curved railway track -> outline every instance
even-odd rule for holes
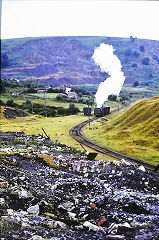
[[[93,149],[98,152],[114,157],[120,160],[124,158],[126,160],[135,163],[143,165],[146,169],[150,170],[154,170],[156,171],[159,169],[155,165],[148,163],[145,162],[136,158],[131,157],[116,151],[106,147],[100,145],[95,143],[92,141],[86,138],[81,132],[84,126],[88,124],[88,123],[98,119],[101,117],[95,117],[83,122],[73,127],[69,132],[70,135],[77,141],[81,144],[83,144]]]

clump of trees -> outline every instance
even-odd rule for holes
[[[113,95],[109,95],[108,98],[108,100],[112,101],[116,101],[117,99],[117,95],[111,94]]]
[[[6,103],[6,105],[11,107],[15,107],[16,105],[14,101],[14,99],[10,98]]]
[[[47,93],[63,93],[63,89],[61,88],[54,88],[50,87],[52,88],[47,89]]]
[[[82,95],[80,96],[87,95],[87,96],[91,95],[91,92],[79,87],[72,87],[72,91],[77,92],[75,93]]]
[[[43,104],[33,103],[29,100],[26,100],[26,102],[20,105],[16,105],[17,107],[21,109],[26,110],[30,113],[32,113],[32,112],[36,114],[43,115],[41,116],[46,116],[46,111],[48,117],[61,116],[73,115],[81,111],[73,104],[70,104],[69,108],[58,107],[52,106],[46,106],[46,110]]]
[[[69,96],[62,94],[64,95],[57,95],[55,99],[58,101],[72,103],[78,103],[87,104],[87,106],[89,102],[89,105],[93,105],[94,101],[94,97],[87,96],[89,97],[87,98],[82,95],[79,96],[82,96],[77,99],[72,99],[68,97]]]
[[[121,103],[122,102],[126,101],[130,99],[129,93],[125,90],[121,90],[119,95],[120,99]]]

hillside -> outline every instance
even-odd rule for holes
[[[96,47],[101,43],[112,44],[115,50],[115,54],[119,57],[123,66],[123,70],[126,77],[125,83],[133,83],[134,81],[138,81],[143,85],[149,85],[154,87],[158,86],[159,60],[159,42],[157,41],[132,38],[96,37],[45,37],[41,38],[34,38],[14,39],[2,40],[2,78],[17,78],[27,80],[34,80],[40,83],[58,86],[66,83],[75,85],[82,84],[97,84],[106,78],[108,74],[100,72],[100,69],[96,66],[91,58]]]
[[[155,98],[146,99],[141,101],[137,103],[133,106],[126,112],[120,117],[115,122],[113,125],[115,128],[120,129],[126,131],[130,131],[130,129],[138,133],[138,135],[142,135],[146,137],[144,138],[152,137],[157,139],[159,136],[159,97],[153,97]],[[156,146],[159,150],[159,141],[158,143],[158,147]]]
[[[92,124],[91,130],[85,130],[85,134],[89,136],[89,138],[96,138],[96,142],[134,157],[156,164],[159,162],[159,97],[155,97],[143,100],[138,102],[131,107],[124,113],[120,116],[112,119],[104,124],[102,121]]]

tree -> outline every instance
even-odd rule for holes
[[[108,99],[111,101],[116,101],[117,97],[117,95],[112,95],[114,94],[110,95],[109,94]]]
[[[3,68],[9,66],[9,59],[6,53],[2,53],[1,56],[1,67]]]
[[[121,98],[121,102],[126,101],[124,100],[129,100],[130,96],[129,98],[129,93],[125,90],[121,90],[119,96]]]
[[[86,104],[92,106],[94,103],[94,99],[90,98],[86,100],[85,103]]]
[[[64,101],[65,102],[67,98],[68,101],[68,97],[65,95],[57,95],[56,98],[57,101]]]
[[[80,98],[84,95],[80,92],[79,91],[78,95]]]
[[[28,98],[25,103],[27,104],[25,105],[31,105],[31,102]]]
[[[66,113],[65,108],[61,107],[60,106],[57,110],[57,114],[60,115],[64,115]],[[55,111],[55,110],[54,109],[54,111]]]
[[[131,35],[130,37],[130,41],[133,42],[135,41],[135,37],[134,39]]]
[[[52,109],[51,108],[49,113],[51,114],[49,115],[54,117],[56,114],[56,110]]]
[[[149,75],[149,78],[153,78],[153,74],[151,72]]]
[[[138,53],[140,52],[134,51],[133,54],[134,57],[138,58],[140,54]]]
[[[0,106],[5,105],[5,104],[0,98]]]
[[[70,105],[69,103],[69,108],[67,112],[69,114],[75,114],[79,112],[80,112],[79,108],[75,107],[75,106],[72,102]]]
[[[69,106],[70,109],[74,109],[75,108],[75,104],[74,103],[70,103]]]
[[[11,107],[15,107],[16,105],[14,101],[14,99],[10,98],[6,103],[6,105]]]
[[[149,65],[150,60],[147,56],[146,58],[142,59],[142,64],[145,65]]]
[[[27,92],[30,93],[37,93],[37,90],[31,87],[30,86]]]
[[[6,91],[4,83],[1,79],[0,81],[0,93],[2,93]]]
[[[139,51],[145,52],[145,50],[144,45],[141,45],[139,49],[141,50]]]
[[[134,88],[135,87],[139,86],[139,82],[137,81],[136,80],[133,84]]]
[[[132,67],[137,67],[137,65],[138,64],[134,63],[133,62]]]

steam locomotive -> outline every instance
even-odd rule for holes
[[[83,107],[83,111],[84,115],[90,116],[91,114],[91,110],[93,110],[89,107],[85,107],[84,109]]]
[[[94,111],[94,115],[98,117],[98,116],[101,117],[106,115],[109,114],[110,110],[110,106],[104,106],[100,108],[95,108]]]
[[[106,115],[109,114],[110,110],[110,106],[103,106],[100,108],[95,108],[94,111],[94,115],[98,117],[101,117]],[[82,109],[84,110],[83,111],[84,115],[90,116],[91,114],[91,110],[93,109],[86,107]]]

